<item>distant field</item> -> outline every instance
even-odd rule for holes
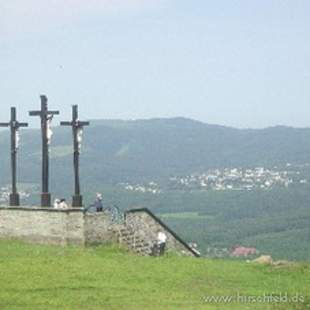
[[[91,248],[45,246],[31,245],[10,241],[0,241],[0,309],[186,309],[310,309],[310,264],[298,264],[288,267],[274,267],[257,265],[235,261],[212,260],[171,256],[161,258],[145,257],[138,257],[112,246]],[[291,298],[299,294],[299,302],[247,303],[232,301],[237,296],[254,296],[259,297],[272,295],[275,299],[286,294]],[[211,295],[215,298],[228,297],[233,299],[225,302],[206,301]]]
[[[181,212],[179,213],[164,213],[160,214],[160,218],[161,217],[164,219],[194,219],[192,220],[199,219],[210,219],[214,218],[212,216],[202,215],[201,215],[197,212]]]

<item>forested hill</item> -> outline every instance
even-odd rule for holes
[[[170,119],[157,119],[128,121],[116,120],[100,120],[92,121],[90,126],[85,128],[84,135],[82,161],[82,174],[85,182],[99,182],[106,183],[159,177],[204,171],[209,168],[224,167],[241,167],[279,164],[288,162],[299,163],[310,162],[310,128],[298,129],[280,126],[259,130],[239,129],[207,124],[184,118],[174,118]],[[40,130],[21,130],[21,146],[19,156],[19,164],[21,168],[21,178],[27,182],[38,182],[40,174],[40,153],[41,147]],[[55,127],[51,150],[52,180],[67,179],[72,173],[72,160],[71,133],[70,128]],[[9,135],[7,131],[0,131],[0,180],[2,184],[9,181],[9,151],[8,147]]]

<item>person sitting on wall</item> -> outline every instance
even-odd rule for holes
[[[165,250],[167,237],[165,233],[161,231],[158,231],[157,238],[158,251],[158,255],[161,256],[164,254]]]
[[[56,209],[60,209],[60,205],[59,207],[60,203],[60,199],[55,199],[54,202],[53,207]]]
[[[62,198],[63,199],[60,199],[59,205],[59,209],[68,209],[69,208],[66,202],[66,199]]]

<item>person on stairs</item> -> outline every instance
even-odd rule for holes
[[[166,244],[167,237],[165,233],[159,230],[157,236],[158,253],[159,257],[160,256],[164,255]]]

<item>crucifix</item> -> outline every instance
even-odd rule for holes
[[[41,119],[41,124],[42,146],[42,182],[41,205],[43,207],[51,207],[51,195],[49,192],[49,145],[51,140],[52,132],[50,127],[53,116],[59,114],[59,111],[49,111],[47,103],[48,99],[45,95],[41,95],[41,110],[37,111],[30,111],[29,114],[31,116],[39,116]]]
[[[11,119],[9,123],[0,123],[0,127],[10,127],[11,135],[11,171],[12,191],[9,200],[10,206],[19,206],[20,202],[19,195],[17,191],[17,169],[16,165],[17,157],[17,152],[19,145],[19,128],[22,127],[26,127],[29,125],[26,123],[22,123],[17,121],[16,118],[16,109],[15,107],[11,107]]]
[[[79,159],[81,147],[82,139],[83,127],[89,125],[89,122],[79,121],[78,116],[78,106],[73,104],[72,109],[72,121],[66,121],[60,122],[60,125],[65,126],[71,126],[73,135],[73,143],[74,155],[73,159],[74,169],[74,188],[75,186],[74,194],[72,200],[72,207],[82,207],[83,203],[83,198],[81,194],[80,186],[79,171]]]

